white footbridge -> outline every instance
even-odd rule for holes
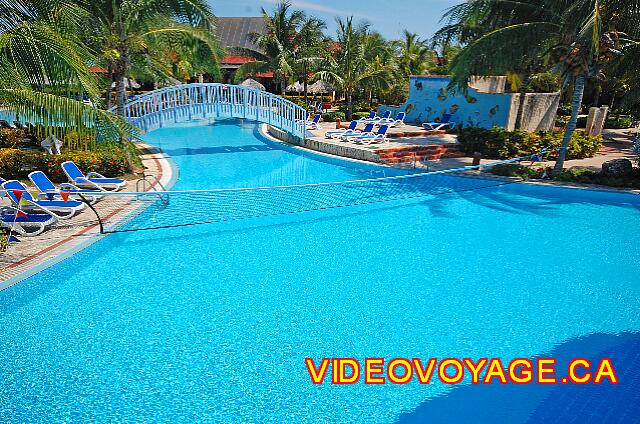
[[[297,137],[304,138],[307,113],[303,108],[277,95],[242,86],[216,83],[194,83],[167,87],[149,92],[127,103],[124,109],[124,116],[128,122],[140,128],[145,132],[151,131],[172,123],[185,122],[198,119],[236,118],[249,119],[268,124]]]

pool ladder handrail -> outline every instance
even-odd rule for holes
[[[147,183],[149,190],[157,192],[162,192],[166,191],[166,187],[162,184],[158,177],[154,175],[146,175],[143,171],[143,176],[137,180],[136,185],[136,192],[138,193],[147,192]],[[161,196],[163,206],[168,206],[169,202],[169,195],[165,196]],[[139,199],[141,195],[139,193],[136,198]],[[157,187],[161,187],[160,191]]]

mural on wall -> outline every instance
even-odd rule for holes
[[[432,122],[439,119],[446,113],[452,114],[451,120],[458,125],[467,126],[478,126],[488,128],[495,126],[505,127],[507,125],[511,99],[511,94],[483,93],[470,87],[466,94],[448,91],[449,78],[445,77],[417,76],[412,76],[410,80],[410,90],[407,102],[396,108],[383,108],[387,109],[395,109],[406,112],[405,122],[415,123],[419,125],[423,122]]]

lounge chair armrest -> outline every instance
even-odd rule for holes
[[[81,177],[71,181],[76,185],[83,185],[81,184],[91,185],[95,190],[102,191],[107,191],[98,185],[90,181],[88,178]]]
[[[36,208],[41,210],[45,212],[47,214],[52,216],[57,219],[66,217],[64,215],[60,215],[45,207],[37,203],[30,200],[25,199],[28,203]]]
[[[47,190],[43,192],[41,192],[37,195],[37,199],[40,200],[45,200],[49,199],[51,195],[58,195],[58,190],[52,189],[51,190]]]
[[[106,178],[105,176],[99,173],[95,172],[90,172],[85,176],[88,178]]]
[[[80,190],[80,188],[73,184],[69,183],[61,183],[59,186],[60,190]]]

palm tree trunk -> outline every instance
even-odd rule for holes
[[[303,83],[304,99],[305,105],[308,104],[308,81],[305,79]]]
[[[113,105],[113,100],[112,87],[114,80],[112,72],[109,77],[108,84],[107,94],[106,103],[106,107],[108,111]]]
[[[126,99],[125,77],[124,73],[118,73],[116,76],[116,105],[117,103],[116,112],[120,115],[124,116],[124,107]]]
[[[525,103],[526,99],[527,88],[529,84],[530,79],[530,75],[527,71],[524,76],[520,86],[519,93],[519,106],[514,127],[517,129],[522,129],[523,124],[524,108]]]
[[[307,105],[308,99],[308,73],[306,63],[305,61],[303,64],[303,76],[302,74],[303,81],[304,101],[305,105]]]
[[[116,112],[120,115],[124,116],[124,106],[126,99],[125,77],[129,68],[128,47],[126,40],[126,35],[123,22],[119,22],[118,25],[120,42],[118,46],[118,49],[120,56],[114,65],[116,71],[115,75],[116,85]]]
[[[555,176],[562,172],[568,146],[576,127],[578,115],[581,107],[585,84],[585,74],[580,74],[574,78],[574,89],[572,99],[572,113],[569,121],[566,127],[561,146],[558,151],[558,157],[552,174]]]
[[[352,93],[349,91],[347,94],[348,111],[347,118],[348,121],[351,121],[352,119],[353,110]]]

